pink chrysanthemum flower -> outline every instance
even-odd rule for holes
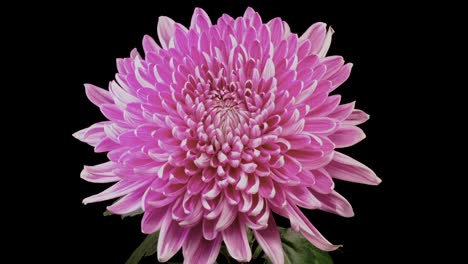
[[[338,248],[324,238],[298,208],[318,209],[347,217],[354,215],[350,204],[334,190],[334,179],[374,185],[381,181],[369,168],[336,150],[356,144],[366,136],[357,125],[367,121],[368,115],[354,108],[354,103],[340,104],[340,95],[328,95],[348,78],[352,64],[345,64],[341,56],[326,56],[334,31],[323,23],[315,23],[301,37],[291,32],[287,23],[277,17],[264,25],[259,14],[249,7],[243,16],[236,19],[224,14],[214,26],[203,9],[196,9],[188,29],[167,17],[160,17],[157,29],[161,47],[149,35],[143,38],[144,58],[135,49],[129,58],[117,60],[118,72],[108,91],[89,84],[85,85],[87,96],[109,120],[97,123],[76,133],[75,137],[95,147],[96,152],[108,152],[109,162],[85,168],[80,176],[87,181],[99,183],[116,182],[113,186],[103,192],[85,199],[84,204],[122,197],[107,209],[116,214],[126,214],[143,209],[142,233],[160,232],[157,251],[159,261],[168,261],[181,247],[186,263],[214,263],[223,241],[232,257],[241,262],[249,261],[252,255],[247,236],[247,228],[251,229],[256,239],[273,263],[285,263],[279,234],[272,212],[289,219],[293,229],[300,231],[312,244],[327,252]]]

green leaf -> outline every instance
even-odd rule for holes
[[[157,250],[157,242],[159,234],[159,232],[157,232],[147,236],[140,245],[132,254],[128,260],[127,259],[126,264],[138,264],[142,258],[147,256],[151,256],[155,254]]]
[[[142,214],[143,212],[143,210],[141,209],[139,209],[133,212],[131,212],[127,214],[121,215],[122,220],[123,219],[127,217],[131,217]],[[110,216],[114,215],[113,213],[108,210],[107,209],[104,213],[103,211],[103,216]]]
[[[285,264],[296,264],[300,263],[321,264],[334,264],[329,254],[319,249],[314,246],[298,232],[293,230],[279,227],[281,239],[283,247],[285,254]],[[271,263],[269,260],[267,263]]]

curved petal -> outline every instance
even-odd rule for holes
[[[326,251],[331,251],[335,250],[341,246],[337,245],[333,245],[325,238],[319,232],[296,206],[288,204],[286,208],[289,218],[291,222],[291,226],[301,232],[307,240],[320,249]]]
[[[344,154],[335,151],[334,156],[332,160],[326,167],[326,169],[332,177],[338,179],[353,182],[372,185],[378,185],[381,181],[372,170],[363,164],[359,162]]]
[[[237,219],[229,226],[229,227],[222,231],[222,234],[224,242],[225,243],[229,253],[233,258],[240,262],[250,262],[252,255],[246,232],[246,226]]]
[[[132,192],[146,185],[148,185],[147,181],[137,181],[121,180],[109,188],[102,192],[98,194],[89,197],[83,200],[84,205],[85,204],[103,201],[112,199],[120,197]]]
[[[176,27],[176,22],[170,18],[165,16],[160,16],[159,19],[157,27],[157,32],[159,40],[161,44],[164,49],[168,49],[170,40],[174,35]]]
[[[116,167],[116,163],[110,161],[108,162],[93,166],[84,166],[84,168],[81,173],[80,177],[85,180],[90,182],[99,183],[103,183],[114,182],[120,180],[120,177],[116,176],[114,172],[113,171]]]
[[[328,194],[323,194],[316,192],[312,191],[314,195],[321,203],[320,210],[332,213],[337,214],[344,217],[350,217],[354,216],[353,208],[349,202],[345,198],[335,191],[334,190]]]
[[[348,147],[354,145],[363,140],[366,136],[362,129],[358,127],[354,126],[342,126],[334,133],[328,136],[330,140],[332,140],[334,144],[335,144],[337,148],[343,148]]]
[[[163,221],[166,218],[170,217],[167,213],[169,206],[165,206],[167,207],[159,208],[155,208],[150,210],[146,210],[142,218],[141,225],[141,229],[142,233],[148,234],[152,234],[160,229]]]
[[[158,262],[166,262],[176,254],[182,246],[187,236],[190,229],[181,227],[179,225],[176,221],[173,221],[171,215],[167,214],[162,223],[161,228],[159,235],[157,248]]]
[[[199,225],[193,228],[192,228],[185,240],[183,247],[184,264],[200,263],[207,264],[211,264],[215,263],[221,246],[222,238],[221,234],[218,234],[214,239],[210,241],[203,238],[201,225]]]
[[[282,247],[282,243],[280,237],[274,218],[270,215],[268,223],[268,227],[266,229],[258,230],[253,230],[253,232],[257,241],[269,259],[273,264],[283,264],[285,259],[284,255],[284,251]]]
[[[89,100],[98,107],[103,104],[113,104],[114,102],[109,92],[106,90],[91,84],[84,84],[85,88],[85,92]]]

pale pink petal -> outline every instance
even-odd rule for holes
[[[141,209],[142,199],[144,193],[143,189],[143,191],[130,193],[120,199],[116,202],[110,206],[106,207],[108,208],[106,209],[115,214],[118,214],[123,215],[131,213]]]
[[[151,52],[159,52],[159,51],[161,48],[155,41],[151,36],[147,35],[146,34],[143,38],[143,43],[142,43],[145,54],[147,54]]]
[[[355,160],[344,154],[335,151],[333,159],[326,167],[326,169],[332,177],[338,179],[353,182],[372,185],[378,185],[381,181],[371,169],[359,162]]]
[[[114,182],[120,180],[120,177],[116,176],[113,171],[116,167],[116,164],[113,162],[107,162],[105,163],[93,166],[84,166],[84,168],[81,173],[80,177],[85,180],[96,183],[103,183]]]
[[[103,104],[112,104],[114,101],[108,91],[98,87],[91,84],[84,84],[86,94],[89,100],[98,107]]]
[[[320,209],[328,212],[337,214],[344,217],[350,217],[354,216],[354,213],[352,207],[348,201],[342,196],[340,194],[333,190],[331,193],[327,194],[323,194],[316,192],[312,191],[317,199],[320,200],[321,204]]]
[[[159,40],[163,49],[168,49],[170,40],[173,38],[175,32],[176,24],[171,18],[164,16],[160,16],[159,19],[157,27],[157,31]]]
[[[217,235],[214,239],[210,241],[203,239],[201,232],[201,227],[198,226],[191,229],[190,233],[187,237],[185,241],[183,246],[184,264],[200,263],[207,264],[211,264],[215,263],[221,246],[222,238],[221,234]]]
[[[222,231],[223,240],[227,248],[230,255],[235,259],[240,262],[250,262],[252,255],[249,243],[247,237],[246,229],[245,225],[241,223],[237,218],[229,227]]]
[[[322,45],[320,49],[317,53],[318,56],[321,57],[325,57],[328,51],[331,44],[332,36],[334,33],[334,31],[332,27],[330,26],[328,30]]]
[[[333,245],[319,233],[319,232],[310,222],[299,209],[294,205],[288,205],[287,210],[289,217],[292,226],[298,227],[300,232],[302,233],[307,240],[320,249],[326,251],[332,251],[340,247],[339,245]]]
[[[350,125],[357,125],[361,124],[365,122],[369,119],[369,115],[367,114],[363,111],[358,109],[354,109],[350,115],[344,120],[343,124]]]
[[[311,53],[313,54],[317,54],[321,51],[326,35],[326,24],[324,23],[318,22],[309,27],[303,35],[299,38],[299,42],[302,42],[306,40],[309,40],[311,44]]]
[[[328,136],[330,140],[332,140],[335,144],[337,148],[342,148],[351,146],[356,144],[365,138],[365,135],[363,131],[359,127],[353,126],[343,126],[334,133]]]
[[[285,260],[284,253],[282,246],[282,244],[277,226],[273,217],[269,217],[268,226],[266,229],[258,230],[253,230],[256,240],[262,248],[265,253],[269,259],[273,264],[283,264]]]
[[[146,210],[143,216],[141,223],[141,229],[142,233],[148,234],[152,234],[160,229],[163,221],[167,216],[168,206],[151,210]]]
[[[190,229],[180,227],[177,222],[173,221],[171,217],[168,214],[163,221],[161,227],[158,239],[157,253],[159,262],[166,262],[176,254],[182,246],[187,236]]]
[[[146,185],[148,185],[148,183],[144,181],[135,181],[121,180],[109,188],[102,192],[98,194],[89,197],[83,200],[83,204],[91,203],[108,200],[119,197],[123,196],[136,190],[137,190]]]

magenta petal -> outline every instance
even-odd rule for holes
[[[334,133],[328,136],[330,140],[332,140],[335,144],[337,148],[342,148],[351,146],[356,144],[362,140],[366,137],[363,131],[359,127],[353,126],[343,126]]]
[[[358,109],[354,109],[351,113],[346,119],[343,123],[347,125],[357,125],[361,124],[365,122],[369,119],[369,115],[367,114],[363,111]]]
[[[288,215],[291,222],[291,226],[299,228],[299,230],[304,236],[307,240],[320,249],[326,251],[331,251],[335,250],[341,246],[331,244],[328,240],[323,237],[320,233],[310,222],[299,209],[294,205],[288,205],[287,208]]]
[[[273,264],[284,264],[284,251],[282,247],[282,244],[277,226],[273,217],[269,217],[268,226],[266,229],[258,230],[253,230],[256,240],[259,244],[269,259]]]
[[[318,56],[322,57],[326,57],[325,56],[327,53],[331,44],[332,36],[334,33],[334,31],[332,27],[329,27],[329,28],[323,42],[322,46],[318,52],[317,51]]]
[[[378,185],[381,181],[371,169],[359,162],[355,160],[344,154],[335,151],[333,159],[326,167],[326,169],[332,177],[338,179],[353,182],[372,185]]]
[[[201,228],[199,224],[199,226],[192,228],[184,243],[183,248],[184,264],[200,263],[201,264],[211,264],[215,263],[221,246],[222,238],[220,234],[216,236],[217,237],[210,241],[204,239],[201,232]]]
[[[143,38],[143,44],[142,42],[143,48],[146,54],[150,53],[151,52],[159,52],[159,51],[161,48],[155,41],[153,38],[147,35],[146,34]]]
[[[84,168],[81,173],[81,178],[90,182],[99,183],[103,183],[114,182],[120,180],[120,177],[116,176],[113,171],[116,167],[116,164],[113,162],[107,162],[105,163],[93,166],[84,166]]]
[[[223,239],[226,246],[230,255],[235,259],[240,262],[250,262],[252,255],[249,243],[247,237],[246,226],[237,219],[229,226],[229,227],[222,231]]]
[[[83,200],[84,204],[97,202],[101,201],[108,200],[123,196],[134,191],[139,189],[144,186],[148,185],[148,183],[144,181],[137,181],[121,180],[109,188],[102,192],[98,194],[89,197]]]
[[[326,24],[324,23],[319,22],[310,26],[303,35],[299,38],[299,42],[304,42],[305,40],[309,40],[311,44],[311,53],[314,54],[318,54],[321,50],[322,49],[326,34]]]
[[[87,143],[92,146],[96,146],[97,145],[103,140],[107,137],[104,131],[104,126],[108,124],[108,122],[101,122],[99,123],[94,124],[88,128],[83,129],[73,134],[74,137],[83,142]]]
[[[112,213],[117,214],[123,215],[131,213],[141,209],[142,201],[142,197],[144,193],[143,189],[142,191],[138,192],[134,192],[127,195],[123,197],[116,202],[112,205],[107,207],[107,210],[111,211]]]
[[[157,253],[159,262],[166,262],[176,254],[182,246],[188,233],[190,229],[186,228],[180,227],[177,222],[173,221],[169,214],[167,215],[163,221],[161,227],[158,240]]]
[[[161,16],[159,19],[157,27],[158,36],[162,46],[164,49],[168,49],[170,40],[171,40],[174,35],[176,26],[176,23],[170,18],[165,16]]]
[[[313,192],[315,197],[319,200],[320,200],[321,204],[320,209],[331,213],[337,214],[344,217],[350,217],[354,216],[354,213],[352,207],[348,201],[342,196],[335,191],[330,192],[332,193],[326,194],[322,194],[317,192]]]
[[[141,229],[142,233],[149,234],[151,234],[159,230],[161,227],[163,220],[170,217],[167,213],[169,207],[167,206],[163,208],[159,208],[148,210],[146,210],[143,216],[141,223]]]
[[[88,98],[94,104],[99,107],[100,105],[105,104],[111,104],[114,102],[111,96],[108,91],[98,87],[91,84],[85,84],[85,91]]]

